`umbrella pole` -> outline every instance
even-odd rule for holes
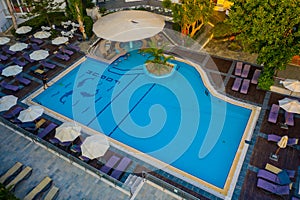
[[[277,156],[280,150],[280,147],[278,147],[275,153],[276,157]]]

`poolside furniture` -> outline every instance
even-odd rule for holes
[[[101,167],[100,170],[101,171],[107,174],[109,173],[111,169],[115,166],[120,159],[119,157],[112,155],[114,156],[111,156],[104,166]]]
[[[285,112],[285,124],[290,126],[294,126],[294,114],[289,112]]]
[[[74,153],[80,153],[81,151],[81,146],[80,148],[81,144],[74,144],[70,147],[70,151]]]
[[[250,80],[248,79],[244,79],[240,90],[240,93],[245,94],[249,93],[248,92],[248,91],[250,84]]]
[[[268,138],[268,141],[276,142],[280,141],[281,138],[282,137],[274,134],[269,134],[267,140]],[[288,138],[288,142],[287,145],[294,145],[298,144],[298,139],[296,138]]]
[[[285,171],[281,174],[275,174],[267,170],[263,169],[259,169],[257,175],[258,178],[262,178],[264,179],[280,185],[286,185],[291,183],[291,181],[288,175]]]
[[[40,61],[40,65],[41,64],[45,67],[51,69],[53,69],[57,66],[55,64],[44,61],[46,60],[41,60],[43,61]]]
[[[76,51],[80,51],[80,47],[77,46],[72,44],[67,44],[66,46],[70,49],[72,49]]]
[[[55,186],[52,186],[51,188],[46,195],[45,194],[44,200],[52,200],[56,198],[58,194],[59,190],[59,188]]]
[[[15,79],[21,83],[27,86],[28,85],[31,83],[31,79],[30,81],[29,79],[22,77],[20,74],[16,76]]]
[[[280,108],[279,105],[275,104],[273,104],[270,111],[268,118],[268,122],[275,123],[277,122],[277,120]]]
[[[19,90],[19,86],[13,85],[12,85],[8,83],[3,80],[0,84],[0,86],[4,88],[5,89],[9,90],[14,91],[14,92]]]
[[[64,55],[60,53],[56,53],[55,56],[56,57],[62,60],[67,61],[71,58],[67,55]]]
[[[23,67],[24,66],[28,63],[24,61],[25,62],[23,62],[18,59],[14,57],[11,59],[15,64],[16,64]]]
[[[61,143],[59,142],[61,141],[56,138],[53,138],[49,139],[49,141],[50,143],[55,145]]]
[[[40,50],[41,49],[40,46],[35,43],[32,43],[31,46],[33,50]]]
[[[11,55],[15,55],[17,53],[8,49],[10,48],[7,46],[3,46],[2,49],[4,52]]]
[[[74,52],[70,50],[64,48],[60,48],[60,50],[61,52],[66,54],[70,56],[74,54]]]
[[[44,124],[47,120],[43,118],[42,118],[35,124],[35,128],[38,129]]]
[[[10,178],[14,176],[21,171],[21,170],[23,166],[23,164],[19,162],[16,162],[14,166],[13,166],[4,173],[0,178],[0,183],[3,184]]]
[[[274,184],[270,182],[263,179],[259,178],[257,183],[257,187],[261,188],[274,194],[281,195],[289,195],[289,185],[280,185]]]
[[[2,61],[4,61],[8,60],[8,57],[2,54],[0,54],[0,60]]]
[[[241,62],[237,62],[236,64],[235,71],[235,75],[240,76],[241,76],[243,65],[243,63]]]
[[[52,122],[51,122],[48,126],[39,133],[38,132],[38,137],[43,138],[47,135],[58,126],[58,125]]]
[[[80,157],[79,155],[79,159],[85,162],[88,162],[90,159],[86,157],[81,155]]]
[[[232,88],[233,91],[238,91],[240,87],[242,82],[242,78],[236,77],[233,85]]]
[[[14,190],[17,185],[18,184],[23,180],[27,178],[31,175],[32,171],[32,168],[28,166],[26,166],[20,173],[5,186],[5,188],[10,190],[10,191]]]
[[[24,198],[24,200],[32,200],[34,199],[40,194],[44,191],[48,189],[51,185],[52,183],[52,179],[50,177],[46,176],[43,180],[28,193]]]
[[[241,76],[241,77],[246,78],[247,78],[251,67],[251,65],[247,64],[245,64],[242,71]]]
[[[32,37],[31,36],[30,41],[38,44],[39,45],[41,45],[43,42],[43,40],[36,38]]]
[[[260,75],[261,71],[262,70],[256,69],[251,80],[252,85],[253,84],[257,84],[258,83],[258,79]]]
[[[29,55],[26,53],[25,53],[22,55],[24,59],[25,59],[29,62],[32,63],[36,61],[32,59],[31,59]]]
[[[270,171],[276,174],[277,174],[283,171],[286,171],[288,175],[290,178],[294,178],[295,176],[295,170],[293,170],[281,169],[269,163],[267,163],[265,167],[265,169]]]
[[[20,120],[21,123],[17,125],[20,127],[26,129],[27,128],[31,129],[35,128],[35,123],[33,122],[26,122],[22,123]]]
[[[111,176],[112,177],[118,180],[121,176],[123,172],[124,172],[131,162],[131,159],[127,158],[129,157],[124,157],[119,163],[116,168],[112,171]]]
[[[10,119],[17,116],[23,109],[24,111],[24,108],[20,106],[17,106],[13,108],[8,111],[1,116],[5,117],[3,118]]]

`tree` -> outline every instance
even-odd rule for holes
[[[68,1],[68,5],[70,10],[72,14],[74,19],[77,19],[77,21],[79,25],[79,29],[82,34],[84,40],[88,39],[87,38],[87,36],[85,32],[84,22],[84,18],[83,5],[82,0],[66,0]]]
[[[204,24],[208,22],[209,17],[212,15],[213,9],[213,5],[210,1],[204,0],[182,0],[180,4],[175,3],[171,3],[170,0],[164,0],[162,5],[167,8],[168,8],[172,9],[173,13],[173,18],[174,22],[179,24],[181,28],[181,32],[192,37],[199,31]]]
[[[10,0],[6,0],[6,4],[7,4],[10,15],[12,18],[12,20],[14,28],[15,29],[19,28],[18,27],[16,18],[14,14],[14,13]]]
[[[231,9],[227,23],[231,24],[234,32],[238,33],[236,39],[241,41],[245,49],[249,52],[258,54],[257,63],[264,65],[263,73],[260,77],[258,86],[263,89],[269,89],[273,82],[273,76],[276,71],[285,69],[287,63],[291,61],[292,57],[300,54],[300,32],[299,28],[300,22],[300,1],[296,0],[277,1],[275,0],[264,1],[250,0],[245,1],[243,0],[234,0],[234,4]]]
[[[42,18],[45,18],[49,25],[50,26],[52,25],[51,22],[49,15],[49,13],[54,12],[60,11],[61,10],[60,5],[61,7],[64,2],[63,1],[51,0],[23,0],[24,3],[30,10],[31,11],[26,14],[26,17],[38,16]]]

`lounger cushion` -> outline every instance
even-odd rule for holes
[[[110,158],[105,165],[100,168],[101,171],[107,174],[116,164],[120,159],[120,158],[116,156],[114,156],[110,157]]]
[[[238,77],[236,77],[232,87],[233,92],[234,91],[238,91],[241,85],[242,81],[242,79]]]

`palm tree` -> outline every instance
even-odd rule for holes
[[[12,8],[10,0],[6,0],[6,2],[11,18],[12,16],[12,20],[14,28],[15,29],[19,28],[18,27],[16,18],[14,14],[13,8]]]
[[[77,20],[79,25],[79,29],[81,32],[84,40],[86,40],[87,36],[85,32],[84,23],[84,16],[82,0],[66,0],[68,1],[67,5],[68,5],[72,14]]]

